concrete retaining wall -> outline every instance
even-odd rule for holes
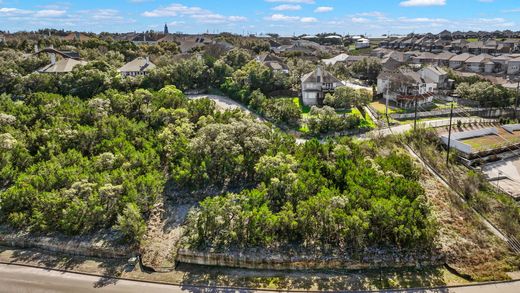
[[[510,124],[506,125],[503,125],[502,128],[503,128],[510,133],[513,133],[515,131],[519,131],[520,129],[520,124]]]
[[[474,153],[472,147],[460,141],[460,140],[494,134],[494,135],[498,135],[498,130],[493,127],[491,128],[487,128],[470,131],[466,131],[462,132],[452,133],[451,138],[450,146],[466,154]],[[444,135],[440,137],[444,144],[448,145],[448,135]]]
[[[19,248],[34,248],[52,252],[62,253],[71,255],[102,258],[125,259],[138,254],[137,251],[130,247],[110,242],[104,239],[96,238],[88,239],[56,237],[34,236],[23,233],[6,233],[0,230],[0,246]]]
[[[427,256],[411,253],[392,253],[388,254],[368,253],[361,260],[343,256],[319,257],[312,255],[305,255],[299,254],[295,256],[253,253],[211,253],[179,249],[176,261],[183,263],[212,266],[221,266],[254,269],[289,270],[293,269],[297,270],[304,269],[366,269],[386,267],[413,267],[419,265],[423,266],[432,265],[439,265],[444,263],[444,256],[440,255],[431,255]]]

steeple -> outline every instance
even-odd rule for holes
[[[165,23],[164,29],[164,33],[165,35],[169,34],[167,23]]]

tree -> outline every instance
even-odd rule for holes
[[[350,68],[350,69],[354,75],[360,78],[365,79],[373,83],[375,83],[380,72],[382,68],[382,66],[379,60],[375,58],[363,58],[362,60],[354,63]]]
[[[141,216],[139,209],[137,205],[133,203],[128,203],[125,208],[121,214],[117,216],[117,223],[115,227],[118,230],[124,235],[127,240],[133,243],[139,243],[144,235],[146,231],[146,225],[144,220]]]

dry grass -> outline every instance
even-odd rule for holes
[[[456,269],[459,273],[469,275],[472,279],[481,281],[488,280],[509,279],[507,272],[515,269],[510,264],[514,259],[506,244],[490,233],[476,217],[472,210],[460,200],[457,196],[452,193],[448,192],[444,186],[428,175],[424,175],[421,181],[427,192],[427,196],[439,224],[439,235],[438,242],[443,252],[446,256],[447,262],[450,266]]]

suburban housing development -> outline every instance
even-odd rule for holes
[[[98,1],[61,3],[0,0],[0,249],[0,291],[115,292],[213,291],[466,292],[520,292],[520,37],[517,2],[507,0],[427,0],[349,1],[303,0],[199,1]]]

